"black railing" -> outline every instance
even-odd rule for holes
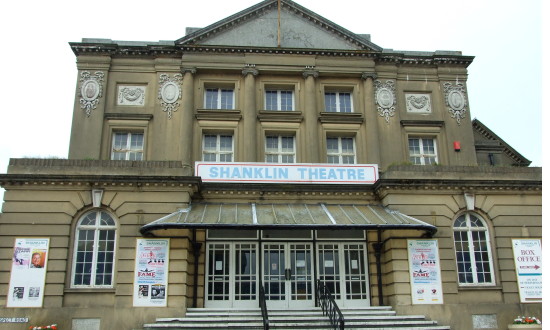
[[[263,322],[263,329],[265,330],[269,330],[269,322],[267,309],[266,305],[265,292],[262,284],[259,288],[259,303],[261,310]]]
[[[317,280],[317,296],[318,302],[322,310],[324,315],[328,316],[332,327],[335,330],[345,330],[345,321],[343,315],[340,310],[336,303],[332,294],[327,286],[319,280]]]

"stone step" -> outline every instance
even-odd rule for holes
[[[261,313],[259,308],[229,310],[212,308],[189,308],[185,317],[159,318],[152,324],[145,324],[143,328],[149,330],[160,329],[197,329],[204,330],[227,329],[240,329],[244,330],[263,329]],[[388,305],[379,307],[355,308],[346,308],[341,310],[344,316],[346,329],[418,329],[447,330],[451,327],[437,325],[436,321],[426,320],[424,315],[397,315]],[[269,317],[270,329],[275,330],[300,329],[304,330],[325,329],[331,328],[328,319],[319,308],[304,308],[297,310],[269,310]]]

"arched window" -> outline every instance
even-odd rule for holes
[[[101,210],[94,210],[85,214],[79,221],[76,228],[73,268],[72,287],[112,287],[113,281],[117,225],[115,221],[111,215],[105,211]]]
[[[454,239],[457,263],[459,284],[464,285],[487,285],[494,284],[494,276],[492,266],[492,260],[488,229],[481,217],[473,213],[465,213],[456,219],[453,226]]]

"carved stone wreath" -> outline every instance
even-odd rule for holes
[[[389,117],[394,116],[395,112],[395,106],[396,102],[395,93],[395,82],[390,80],[383,83],[379,80],[374,81],[375,89],[375,101],[377,105],[378,112],[380,116],[385,118],[386,122],[389,123]]]
[[[145,94],[146,89],[142,86],[119,86],[118,98],[117,105],[137,105],[141,106],[144,104]]]
[[[405,94],[406,102],[407,112],[422,113],[431,113],[431,103],[430,98],[428,94]]]
[[[92,110],[96,109],[98,103],[102,95],[102,93],[104,73],[99,71],[95,72],[92,76],[89,71],[82,71],[80,80],[81,84],[79,91],[81,109],[83,109],[88,117],[90,116]]]
[[[456,82],[455,85],[449,82],[444,83],[445,97],[446,104],[450,113],[452,118],[456,119],[458,125],[460,125],[460,120],[465,118],[466,109],[467,105],[467,101],[465,87],[462,83]]]
[[[159,83],[160,85],[158,93],[158,99],[159,99],[164,112],[168,112],[168,119],[171,119],[172,113],[176,111],[179,106],[179,102],[177,101],[181,99],[181,89],[182,75],[178,73],[171,77],[167,74],[161,74]]]

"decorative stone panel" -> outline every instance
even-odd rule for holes
[[[430,94],[422,93],[405,93],[406,106],[407,112],[412,113],[432,113],[431,98]]]
[[[375,89],[375,101],[377,106],[378,112],[380,116],[385,118],[386,122],[389,123],[389,117],[394,116],[395,112],[396,99],[395,94],[395,82],[391,80],[388,80],[384,83],[379,80],[374,81]]]
[[[464,118],[466,113],[467,103],[466,92],[464,84],[457,81],[454,85],[449,82],[444,83],[445,97],[446,104],[450,113],[452,118],[456,119],[459,126],[460,124],[460,120]]]
[[[173,112],[177,111],[181,97],[181,85],[183,77],[182,74],[175,74],[171,77],[167,74],[161,74],[159,78],[159,85],[158,98],[160,101],[163,111],[168,113],[168,119],[171,119]]]
[[[99,71],[95,72],[93,75],[88,71],[82,71],[80,80],[81,84],[79,89],[81,109],[83,109],[88,117],[90,116],[92,110],[96,109],[98,103],[102,95],[104,73]]]
[[[146,88],[145,86],[137,86],[119,85],[117,93],[117,105],[139,106],[143,106],[145,102],[145,98]]]

